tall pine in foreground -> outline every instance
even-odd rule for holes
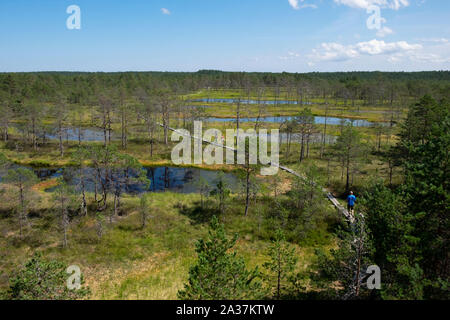
[[[414,216],[408,212],[403,196],[395,192],[384,185],[383,181],[376,181],[364,194],[361,204],[367,214],[366,222],[370,230],[373,241],[374,251],[373,259],[375,264],[380,267],[382,274],[382,287],[379,293],[381,298],[389,300],[394,299],[423,299],[423,273],[418,264],[421,258],[420,254],[417,250],[417,243],[421,240],[413,235],[414,227]]]
[[[236,245],[237,235],[230,239],[227,236],[223,224],[220,224],[215,215],[212,219],[208,236],[206,240],[202,239],[198,240],[196,244],[196,250],[198,257],[197,262],[190,269],[188,282],[185,286],[184,290],[178,292],[179,299],[202,300],[235,300],[260,298],[261,290],[261,284],[258,280],[259,274],[258,269],[248,270],[243,259],[234,252],[229,251]]]
[[[450,270],[449,239],[450,222],[448,213],[450,206],[449,188],[450,104],[445,101],[437,102],[429,96],[424,96],[418,103],[411,107],[409,114],[400,134],[401,139],[392,151],[392,161],[402,166],[404,171],[404,183],[395,190],[391,190],[380,184],[371,187],[365,196],[364,205],[368,214],[367,222],[371,230],[375,248],[375,261],[383,271],[383,287],[381,294],[384,299],[448,299],[449,295],[448,287]]]
[[[422,255],[421,266],[424,272],[424,281],[427,285],[424,289],[424,298],[439,299],[448,299],[450,295],[448,289],[450,274],[450,247],[449,243],[450,235],[450,221],[449,217],[450,205],[450,172],[449,168],[450,150],[450,115],[447,104],[447,115],[440,121],[432,125],[431,134],[423,144],[409,146],[409,158],[406,164],[406,181],[403,192],[408,195],[407,202],[409,213],[414,216],[414,228],[413,235],[420,240],[416,249]]]
[[[417,272],[413,273],[423,287],[418,294],[420,298],[431,299],[448,299],[449,295],[448,289],[450,269],[449,240],[450,221],[448,212],[450,207],[449,167],[450,141],[450,104],[445,100],[437,102],[429,96],[424,96],[410,111],[405,125],[401,134],[402,141],[397,145],[398,155],[404,164],[405,182],[401,187],[401,191],[405,200],[407,214],[411,217],[411,237],[416,240],[414,248]]]
[[[279,300],[286,283],[290,276],[292,276],[293,272],[298,261],[298,259],[295,255],[295,248],[288,243],[282,230],[278,229],[276,232],[275,237],[268,249],[268,255],[271,259],[263,265],[269,272],[269,282],[275,284],[275,296],[277,300]]]

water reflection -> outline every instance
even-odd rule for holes
[[[162,167],[144,167],[146,176],[150,179],[151,183],[149,186],[139,183],[131,182],[123,186],[123,192],[133,194],[138,194],[148,192],[162,192],[169,191],[181,193],[198,193],[200,189],[198,182],[203,178],[210,186],[212,190],[219,176],[219,171],[212,171],[195,168],[190,168],[170,167],[164,166]],[[37,175],[42,180],[60,177],[63,177],[68,184],[79,188],[80,183],[79,170],[75,168],[65,168],[63,169],[34,169]],[[95,176],[95,172],[93,168],[86,168],[82,170],[85,178],[85,188],[87,192],[95,192],[95,182],[93,178]],[[237,185],[238,181],[237,177],[230,173],[224,173],[224,179],[230,186]],[[56,188],[51,188],[46,191],[52,192]],[[132,177],[138,175],[131,173]]]
[[[327,117],[327,118],[320,116],[315,116],[313,121],[317,124],[325,124],[325,121],[329,125],[339,125],[343,123],[346,124],[353,123],[353,126],[358,127],[369,127],[373,125],[373,123],[366,120],[362,120],[358,119],[358,120],[347,118]],[[279,116],[277,117],[263,117],[258,120],[261,122],[278,123],[282,123],[286,121],[292,121],[296,116]],[[212,122],[236,122],[236,118],[224,118],[212,117],[207,119],[207,121]],[[239,121],[243,123],[248,122],[255,122],[259,119],[255,117],[249,118],[241,118]]]
[[[285,104],[290,104],[295,105],[299,104],[306,105],[312,105],[312,102],[302,101],[304,102],[299,103],[299,101],[287,100],[259,100],[249,99],[251,100],[245,99],[241,99],[240,102],[242,104],[266,104],[270,105]],[[192,102],[215,103],[233,103],[233,104],[238,102],[238,99],[220,98],[204,98],[200,99],[196,99],[190,100]]]

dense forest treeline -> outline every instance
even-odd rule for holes
[[[420,72],[361,72],[296,74],[290,73],[257,73],[206,71],[200,71],[195,73],[155,72],[92,73],[66,72],[8,73],[0,73],[0,97],[4,99],[13,98],[18,100],[32,98],[39,98],[43,101],[50,101],[63,94],[69,97],[72,102],[87,102],[97,90],[109,90],[121,87],[131,94],[137,87],[150,88],[167,87],[178,93],[186,93],[205,88],[212,88],[247,89],[261,87],[267,87],[276,90],[292,88],[292,90],[302,91],[312,97],[327,97],[331,96],[346,99],[360,99],[370,102],[382,99],[387,100],[402,96],[419,98],[426,94],[431,94],[437,98],[447,96],[450,89],[450,71]]]

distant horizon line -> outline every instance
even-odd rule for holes
[[[150,70],[142,70],[138,71],[134,70],[122,71],[89,71],[51,70],[29,71],[0,71],[0,74],[13,74],[36,73],[197,73],[206,72],[229,73],[262,73],[281,74],[285,73],[290,74],[306,74],[329,73],[413,73],[436,72],[450,72],[450,70],[429,70],[407,71],[392,71],[370,70],[339,71],[315,71],[303,72],[281,71],[276,72],[272,71],[232,71],[209,69],[201,69],[196,71],[172,71]]]

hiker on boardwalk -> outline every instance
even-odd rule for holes
[[[349,213],[353,214],[354,212],[354,206],[356,201],[356,197],[354,196],[352,191],[350,191],[350,193],[348,197],[347,198],[347,206]]]

